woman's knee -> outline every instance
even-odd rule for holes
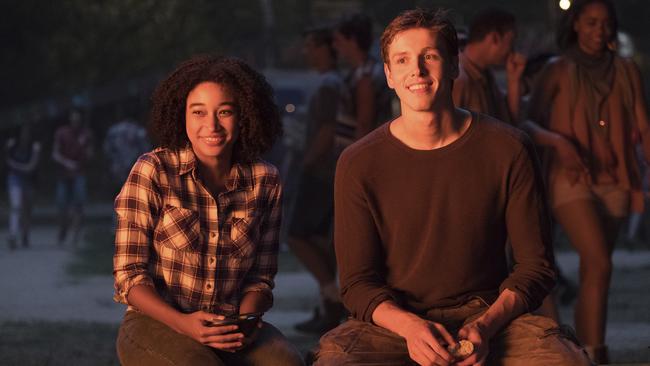
[[[264,323],[257,340],[253,346],[254,348],[249,352],[248,357],[252,364],[259,365],[276,365],[299,366],[303,366],[304,362],[301,355],[294,345],[289,342],[279,330],[268,323]]]
[[[213,350],[190,338],[176,332],[163,324],[141,314],[127,314],[119,330],[116,345],[117,353],[121,364],[126,366],[133,365],[158,365],[183,366],[200,365],[223,366],[224,364]]]

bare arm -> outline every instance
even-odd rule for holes
[[[260,291],[252,291],[244,294],[240,303],[239,314],[252,313],[263,313],[269,310],[273,303],[272,299],[264,292]]]
[[[14,160],[10,157],[7,157],[7,162],[8,166],[15,170],[23,172],[28,173],[34,170],[40,159],[40,155],[41,147],[39,143],[36,142],[32,144],[32,152],[29,162],[23,163]]]
[[[356,140],[364,136],[372,130],[375,116],[375,111],[374,88],[372,84],[372,80],[370,76],[364,76],[358,81],[356,92],[356,117],[357,121]]]
[[[555,150],[558,161],[570,170],[578,172],[588,172],[586,165],[572,142],[562,135],[544,127],[548,124],[549,110],[555,102],[559,88],[560,68],[550,63],[548,63],[537,78],[537,80],[533,89],[528,114],[528,118],[521,124],[521,128],[526,131],[536,144],[542,146],[551,148]]]
[[[219,316],[201,311],[188,314],[181,313],[162,300],[154,288],[146,285],[135,285],[130,291],[127,297],[130,304],[136,307],[139,311],[164,324],[180,334],[184,334],[194,339],[207,346],[227,351],[233,351],[242,346],[243,334],[239,332],[235,333],[238,327],[235,325],[217,326],[211,327],[205,324],[215,319],[223,319],[223,316]]]
[[[507,80],[507,102],[511,121],[516,125],[520,120],[520,113],[521,89],[522,85],[521,80],[526,63],[526,58],[521,54],[512,52],[509,56],[506,62]]]

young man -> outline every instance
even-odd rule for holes
[[[479,13],[470,24],[467,44],[459,57],[460,68],[459,77],[454,81],[453,94],[454,105],[485,114],[506,122],[515,123],[519,118],[519,109],[521,94],[521,78],[527,61],[524,56],[513,51],[513,44],[516,34],[516,28],[515,17],[510,13],[496,8],[492,8]],[[505,65],[507,80],[507,95],[504,94],[496,83],[491,68]]]
[[[393,117],[391,105],[392,94],[386,84],[381,63],[369,54],[373,40],[371,19],[366,14],[356,13],[342,18],[336,26],[333,35],[333,44],[339,55],[351,69],[345,78],[351,110],[350,118],[340,118],[337,125],[335,145],[339,151],[348,146],[353,142],[364,136],[375,128]]]
[[[419,9],[405,12],[391,22],[382,35],[382,54],[387,81],[400,98],[402,115],[351,146],[340,157],[337,167],[335,185],[335,241],[343,301],[354,318],[322,336],[315,365],[372,364],[401,365],[415,362],[421,365],[482,365],[496,363],[504,365],[589,365],[584,352],[550,319],[526,313],[537,307],[554,283],[548,212],[542,189],[542,180],[532,144],[523,133],[490,117],[474,114],[454,106],[451,93],[453,80],[458,74],[458,49],[454,26],[439,12]],[[462,360],[454,357],[448,347],[456,347],[463,340],[471,342],[471,354]],[[504,248],[509,236],[516,265],[509,274]]]
[[[331,234],[333,211],[333,186],[336,157],[333,149],[334,133],[338,115],[343,113],[342,96],[345,86],[336,69],[336,52],[332,45],[332,34],[328,28],[313,28],[304,32],[303,52],[310,67],[321,75],[319,86],[310,98],[308,110],[309,123],[307,148],[302,161],[302,173],[293,216],[290,227],[288,243],[292,251],[318,282],[321,300],[311,319],[294,325],[297,330],[321,335],[339,324],[344,315],[344,309],[340,299],[336,278],[336,266]]]

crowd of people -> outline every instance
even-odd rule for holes
[[[558,54],[541,54],[530,59],[515,50],[517,24],[514,14],[493,7],[477,14],[469,24],[466,40],[461,46],[455,26],[442,10],[415,9],[402,12],[387,25],[379,40],[380,58],[372,56],[373,21],[365,14],[348,15],[334,25],[309,28],[303,34],[303,54],[310,68],[319,74],[318,86],[308,100],[307,133],[292,217],[281,219],[283,191],[279,169],[261,159],[281,135],[282,125],[270,85],[260,73],[241,60],[219,56],[196,56],[180,64],[154,91],[150,122],[159,146],[137,158],[151,147],[141,126],[126,119],[109,130],[103,150],[116,157],[110,166],[121,188],[115,200],[114,299],[128,306],[116,342],[121,364],[300,365],[306,361],[280,331],[262,318],[273,305],[274,276],[277,272],[281,225],[289,225],[287,245],[318,283],[320,299],[311,318],[294,325],[297,330],[323,336],[308,361],[318,365],[376,364],[399,365],[586,365],[610,362],[605,341],[608,297],[614,246],[628,214],[643,212],[645,181],[638,159],[650,161],[650,129],[641,74],[634,61],[616,55],[618,19],[612,0],[575,0],[565,15],[557,32]],[[59,243],[79,233],[85,195],[85,168],[94,151],[93,136],[78,111],[72,111],[68,123],[55,133],[52,158],[59,166],[57,197],[61,219]],[[7,141],[8,187],[11,205],[9,245],[29,246],[29,216],[34,172],[42,154],[26,123],[17,138]],[[575,332],[559,323],[554,286],[565,283],[554,261],[553,228],[560,227],[580,256],[580,273],[575,310]],[[255,330],[245,329],[243,318],[255,319]],[[505,82],[498,82],[495,70],[505,70]]]
[[[39,177],[38,172],[42,169],[44,158],[49,157],[54,165],[54,173],[55,196],[53,200],[57,208],[58,231],[56,243],[60,247],[75,246],[79,243],[83,226],[82,222],[87,193],[87,179],[91,162],[95,153],[95,135],[86,122],[82,108],[72,108],[67,115],[66,121],[55,130],[52,142],[52,151],[44,157],[43,143],[35,138],[33,131],[40,118],[37,114],[21,125],[17,135],[6,140],[5,149],[5,162],[7,169],[7,188],[9,203],[8,245],[10,250],[30,247],[30,226],[33,204],[36,197],[37,180],[46,181],[46,177]],[[121,187],[136,159],[143,153],[151,148],[145,128],[133,120],[127,118],[117,122],[108,129],[103,146],[104,157],[110,168],[105,173],[113,186]]]

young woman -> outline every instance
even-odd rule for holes
[[[26,123],[21,126],[18,137],[8,139],[5,147],[7,170],[7,190],[10,204],[9,221],[9,233],[8,242],[10,250],[15,250],[18,240],[22,241],[22,246],[26,248],[30,245],[29,236],[32,204],[34,192],[34,180],[38,163],[40,158],[41,144],[33,139],[30,123]]]
[[[612,253],[620,226],[630,210],[642,209],[641,179],[635,157],[632,137],[636,132],[641,134],[646,159],[650,158],[650,140],[648,119],[640,73],[636,65],[631,61],[617,56],[613,49],[617,33],[617,20],[614,6],[610,0],[577,0],[572,3],[558,36],[559,45],[564,54],[550,61],[541,75],[531,100],[531,121],[526,125],[537,143],[550,147],[547,159],[549,197],[555,218],[565,231],[580,257],[580,286],[575,311],[576,330],[592,359],[600,363],[607,363],[607,349],[605,345],[605,332],[608,291],[612,267]]]
[[[275,327],[260,321],[256,332],[249,336],[244,335],[243,326],[212,324],[228,316],[247,313],[264,313],[272,306],[273,279],[277,271],[278,236],[281,216],[281,188],[277,169],[259,158],[281,133],[281,125],[270,87],[263,77],[244,63],[235,59],[204,56],[183,63],[159,85],[153,96],[152,130],[158,134],[160,147],[138,159],[115,202],[118,219],[115,241],[114,269],[116,300],[129,305],[118,335],[117,352],[123,365],[141,365],[167,363],[178,365],[221,365],[225,364],[286,365],[301,365],[302,361],[298,353]]]

